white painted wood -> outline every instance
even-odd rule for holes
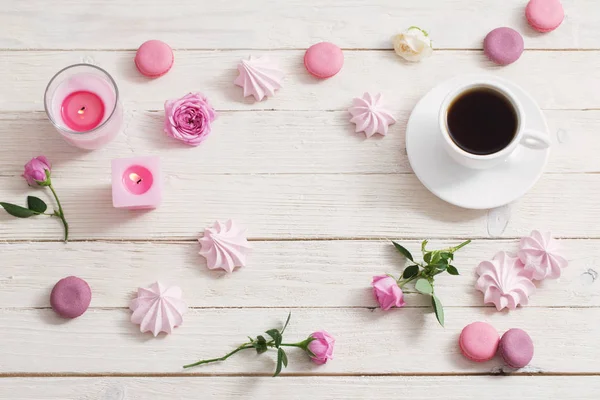
[[[247,226],[249,238],[374,238],[401,237],[418,239],[431,238],[470,238],[489,237],[487,211],[461,209],[447,204],[430,194],[413,175],[356,175],[334,174],[312,175],[194,175],[192,171],[170,171],[167,166],[163,205],[153,211],[129,211],[112,208],[108,154],[105,168],[82,176],[75,169],[69,179],[56,179],[55,183],[71,226],[72,239],[196,239],[200,233],[217,219],[233,218]],[[546,174],[530,192],[512,206],[510,220],[500,237],[517,237],[529,233],[532,229],[551,230],[559,237],[600,237],[599,211],[596,199],[600,193],[600,175]],[[43,239],[60,240],[62,233],[62,224],[47,217],[19,220],[0,212],[0,240],[34,240]],[[4,201],[24,202],[27,195],[34,194],[47,198],[45,191],[29,188],[20,177],[2,177],[0,181],[0,198]]]
[[[597,250],[600,233],[597,199],[600,194],[599,128],[600,92],[596,89],[600,58],[599,2],[592,0],[563,1],[567,16],[560,28],[549,34],[535,33],[524,20],[525,0],[488,1],[458,0],[391,1],[385,0],[249,0],[237,2],[128,0],[54,1],[4,1],[0,24],[0,201],[23,202],[27,194],[45,195],[26,186],[20,177],[22,166],[32,155],[47,154],[54,163],[54,178],[72,228],[72,239],[97,241],[61,243],[62,225],[51,219],[16,220],[0,212],[0,399],[147,400],[173,398],[397,399],[402,398],[455,399],[522,397],[528,399],[597,399],[599,376],[536,376],[544,373],[600,374],[597,345],[600,306]],[[409,113],[418,99],[439,82],[462,73],[491,73],[517,82],[544,108],[555,145],[544,177],[533,190],[517,203],[486,212],[461,210],[432,197],[411,173],[404,149],[404,130]],[[43,114],[43,90],[54,72],[78,61],[105,67],[117,80],[126,112],[124,133],[104,149],[86,154],[63,144]],[[559,281],[543,282],[528,308],[500,313],[481,304],[481,295],[473,289],[476,263],[503,249],[515,249],[517,238],[537,227],[563,237],[570,264]],[[466,237],[481,238],[458,254],[461,277],[440,276],[437,291],[446,306],[446,328],[439,327],[423,298],[407,293],[407,308],[386,313],[376,309],[369,286],[372,274],[401,271],[402,260],[386,239],[396,237],[417,252],[419,239],[436,238],[432,246],[449,244]],[[297,340],[317,329],[327,329],[337,338],[335,360],[317,368],[302,354],[291,351],[288,373],[313,376],[266,378],[274,369],[273,355],[240,354],[226,363],[184,372],[200,376],[25,378],[24,374],[182,374],[181,364],[226,353],[247,334],[255,335],[280,324],[290,308],[294,317],[285,338]],[[501,332],[513,327],[523,328],[532,335],[537,349],[531,365],[512,377],[466,376],[462,374],[512,372],[497,358],[486,364],[469,363],[458,352],[457,339],[461,328],[474,320],[488,320]],[[163,158],[166,183],[164,205],[152,212],[122,212],[111,207],[110,166],[111,158],[159,153]],[[158,279],[182,286],[191,310],[173,336],[155,338],[137,332],[126,306],[136,287]],[[196,90],[204,92],[220,112],[211,139],[192,150],[166,138],[161,131],[163,101]],[[247,267],[229,276],[207,271],[194,240],[215,219],[235,218],[247,226],[255,249]],[[241,97],[241,89],[233,85],[238,61],[252,54],[276,58],[288,75],[277,96],[259,104]],[[398,122],[385,139],[364,140],[353,134],[345,111],[353,98],[367,91],[383,93]],[[90,282],[94,294],[91,308],[81,319],[62,321],[47,307],[51,284],[66,275],[80,275]],[[494,67],[480,51],[485,33],[498,26],[510,26],[522,32],[527,50],[516,64]],[[175,48],[175,66],[166,76],[151,81],[140,76],[133,64],[134,49],[150,37],[165,40]],[[301,62],[305,47],[325,39],[344,47],[345,65],[339,76],[322,82],[309,77]],[[437,52],[420,64],[405,63],[391,51],[390,36],[415,23],[431,32]],[[431,374],[451,375],[364,377],[360,374]],[[211,374],[258,374],[266,377],[207,377]],[[363,238],[383,240],[314,241],[310,239]]]
[[[43,110],[43,95],[47,84],[54,74],[70,64],[85,62],[100,65],[113,75],[118,84],[124,105],[127,110],[162,110],[165,100],[180,97],[190,91],[203,91],[217,110],[345,110],[350,106],[352,98],[362,95],[365,91],[382,92],[391,111],[409,111],[428,90],[448,78],[467,73],[492,74],[512,80],[527,90],[544,109],[581,109],[600,108],[600,91],[596,90],[596,77],[600,64],[600,51],[568,52],[533,51],[524,53],[518,62],[506,67],[499,67],[491,63],[481,52],[467,51],[442,51],[420,63],[406,63],[391,51],[346,51],[344,67],[336,77],[325,80],[318,80],[307,73],[303,64],[303,51],[252,51],[248,50],[228,51],[179,51],[175,53],[176,62],[171,71],[161,78],[151,80],[142,76],[134,66],[134,52],[80,51],[65,52],[47,51],[0,52],[0,85],[3,89],[0,98],[0,111]],[[250,55],[267,55],[277,60],[286,74],[283,86],[273,97],[257,104],[252,98],[243,99],[242,89],[232,84],[237,74],[236,64]],[[256,125],[255,130],[260,131],[261,127]]]
[[[295,111],[269,112],[222,112],[215,126],[214,134],[198,148],[191,148],[167,137],[163,132],[164,112],[131,112],[126,114],[125,131],[104,149],[86,153],[65,144],[43,113],[30,113],[24,112],[0,114],[0,176],[21,175],[24,163],[33,155],[44,154],[58,167],[54,173],[58,180],[69,176],[73,169],[84,175],[106,171],[107,159],[153,154],[159,154],[169,174],[209,175],[246,173],[345,173],[363,174],[382,173],[410,173],[411,169],[406,154],[404,133],[409,112],[398,112],[398,123],[391,126],[387,137],[374,137],[367,140],[363,134],[355,134],[347,112]],[[545,112],[554,144],[546,171],[550,173],[600,172],[600,134],[600,111],[560,111],[550,110]],[[23,132],[27,132],[28,146],[23,146],[21,139]]]
[[[399,398],[465,400],[479,398],[486,392],[486,399],[495,400],[510,398],[517,392],[520,398],[530,400],[565,399],[596,400],[600,384],[600,378],[596,376],[580,377],[467,376],[415,377],[370,377],[282,377],[275,379],[264,377],[185,377],[151,378],[2,378],[1,400],[154,400],[173,398],[180,400],[196,400],[200,397],[218,400],[245,399],[266,399],[285,398],[289,400],[304,400],[308,398],[318,400],[340,399],[351,400],[378,399],[395,400]]]
[[[0,17],[0,26],[5,27],[6,34],[0,41],[0,47],[17,49],[26,48],[50,48],[57,49],[86,48],[133,49],[150,38],[161,38],[176,48],[270,48],[306,47],[321,40],[331,40],[344,47],[361,48],[389,48],[391,36],[415,24],[430,31],[436,48],[481,48],[484,36],[491,30],[499,26],[510,26],[522,31],[527,48],[599,48],[599,36],[595,17],[600,11],[597,2],[591,0],[565,1],[566,18],[560,28],[548,35],[541,35],[527,25],[524,15],[526,1],[510,0],[500,2],[459,0],[450,1],[426,0],[415,3],[411,1],[361,0],[357,1],[335,0],[324,2],[317,0],[294,1],[250,0],[225,4],[208,0],[181,0],[167,4],[156,0],[131,0],[126,3],[116,0],[96,0],[88,2],[60,1],[49,8],[44,0],[11,1]]]
[[[85,279],[93,289],[92,307],[126,307],[139,286],[145,286],[157,280],[182,287],[187,304],[191,307],[373,307],[377,306],[370,289],[372,276],[387,273],[399,276],[405,261],[389,241],[274,241],[270,242],[253,242],[253,252],[246,267],[236,270],[232,275],[207,269],[205,259],[198,255],[199,246],[196,242],[174,243],[71,243],[65,247],[63,243],[1,243],[0,250],[2,257],[2,270],[0,274],[0,304],[2,308],[49,307],[49,294],[53,284],[63,277],[74,274]],[[600,281],[597,277],[600,261],[596,251],[599,246],[598,240],[564,240],[560,242],[571,261],[559,280],[550,280],[538,284],[539,289],[531,299],[529,307],[600,307]],[[436,292],[447,307],[464,306],[483,307],[483,294],[473,289],[476,279],[475,268],[481,260],[490,259],[497,252],[503,250],[514,252],[518,249],[518,240],[477,240],[457,253],[455,264],[460,271],[460,276],[439,275],[436,279]],[[409,292],[405,297],[408,307],[430,305],[429,298]],[[401,240],[417,256],[420,252],[420,242]],[[449,241],[432,241],[430,248],[444,248],[458,243]]]
[[[286,372],[310,374],[435,373],[496,373],[504,364],[499,357],[485,363],[473,363],[460,354],[457,337],[464,326],[476,320],[487,320],[501,333],[511,328],[518,327],[527,331],[537,345],[534,357],[525,373],[537,372],[558,373],[598,373],[600,352],[595,340],[600,333],[600,308],[526,308],[508,313],[479,308],[446,308],[446,328],[441,328],[429,308],[408,308],[388,311],[361,309],[293,309],[291,322],[285,333],[286,343],[301,341],[312,332],[324,329],[336,338],[334,359],[323,366],[315,366],[301,350],[288,349],[290,362]],[[131,312],[127,309],[107,310],[90,310],[80,318],[69,321],[60,318],[51,310],[0,309],[0,324],[3,328],[0,344],[0,373],[26,373],[34,371],[41,373],[194,373],[201,374],[224,373],[247,373],[272,374],[274,367],[273,353],[257,356],[255,351],[240,352],[226,362],[185,370],[181,366],[204,358],[220,357],[246,341],[248,335],[256,336],[268,329],[282,327],[289,309],[244,308],[240,309],[194,309],[185,314],[184,324],[171,335],[155,338],[150,334],[141,334],[138,327],[129,321]],[[237,296],[233,290],[228,296]]]

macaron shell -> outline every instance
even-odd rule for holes
[[[524,40],[520,33],[508,27],[501,27],[495,29],[488,33],[484,40],[484,52],[490,60],[500,65],[508,65],[518,60],[522,54],[524,49]]]
[[[535,29],[544,33],[549,32],[557,28],[561,24],[564,19],[564,10],[560,0],[531,0],[526,7],[526,17],[530,25]]]
[[[81,316],[87,309],[91,301],[91,290],[88,284],[84,280],[74,276],[71,276],[58,281],[51,292],[50,301],[52,308],[56,313],[65,318],[75,318]]]
[[[467,358],[473,361],[480,362],[484,362],[492,359],[497,352],[500,339],[499,335],[495,329],[489,324],[482,322],[475,322],[466,326],[461,333],[459,340],[459,344],[462,354]]]
[[[337,74],[342,68],[344,61],[343,51],[333,43],[325,42],[321,42],[310,47],[306,52],[304,58],[304,63],[305,67],[309,73],[316,77],[323,79],[331,77]]]
[[[158,40],[151,40],[142,44],[137,51],[134,61],[138,69],[143,75],[154,78],[166,74],[171,68],[174,62],[174,56],[171,47],[167,44]]]
[[[522,368],[529,364],[534,355],[534,346],[531,337],[524,331],[520,329],[514,328],[504,333],[500,342],[499,351],[506,364],[513,368]]]

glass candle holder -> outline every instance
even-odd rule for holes
[[[116,137],[120,131],[123,123],[123,111],[119,99],[119,90],[114,80],[104,69],[88,64],[75,64],[61,70],[51,79],[46,89],[44,97],[45,110],[49,119],[56,129],[67,142],[76,147],[89,150],[96,149],[105,145]]]

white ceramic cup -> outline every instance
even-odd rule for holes
[[[444,146],[449,155],[457,162],[469,168],[478,169],[486,169],[497,165],[507,160],[512,153],[520,146],[541,150],[550,147],[551,143],[549,137],[546,133],[525,128],[526,124],[526,119],[522,106],[514,93],[503,85],[491,79],[485,79],[483,80],[477,80],[454,89],[446,97],[442,103],[439,112],[439,123],[440,129],[443,139]],[[517,130],[511,142],[504,148],[494,153],[485,155],[481,155],[470,153],[462,149],[455,143],[450,135],[447,119],[448,115],[448,110],[451,104],[464,93],[478,88],[482,88],[492,90],[498,93],[508,100],[513,107],[517,118]]]

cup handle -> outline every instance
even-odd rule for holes
[[[523,134],[522,139],[521,137],[520,143],[526,147],[539,150],[545,149],[551,146],[551,142],[547,134],[537,131],[530,130],[526,130]]]

